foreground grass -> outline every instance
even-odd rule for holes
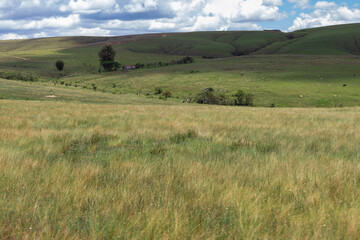
[[[359,108],[329,109],[265,109],[226,107],[180,106],[126,106],[54,103],[1,100],[0,108],[0,239],[171,239],[256,239],[360,239],[360,149]]]

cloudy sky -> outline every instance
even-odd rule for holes
[[[317,1],[311,0],[0,0],[0,39],[11,39],[32,38],[56,36],[91,36],[122,35],[161,32],[178,32],[219,30],[250,30],[279,29],[285,31],[293,31],[298,29],[348,23],[360,22],[360,0],[351,0]]]

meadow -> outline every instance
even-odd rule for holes
[[[258,107],[352,107],[360,105],[360,67],[359,48],[356,41],[360,36],[358,24],[345,25],[303,30],[290,33],[284,33],[275,31],[249,32],[244,31],[232,32],[208,32],[157,34],[117,37],[66,37],[22,40],[4,41],[0,42],[0,69],[4,72],[27,72],[40,77],[40,82],[52,88],[61,87],[60,92],[67,85],[71,91],[75,87],[87,89],[91,92],[95,85],[97,90],[111,94],[153,95],[154,89],[159,87],[172,93],[174,102],[181,103],[184,98],[195,95],[203,88],[216,88],[230,96],[240,89],[254,95],[254,104]],[[194,57],[195,63],[111,73],[98,72],[99,66],[98,52],[103,44],[112,44],[117,53],[115,60],[124,65],[140,63],[146,64],[157,62],[167,63],[189,55]],[[59,58],[65,62],[65,69],[62,74],[57,71],[54,64]],[[9,99],[33,99],[19,94]],[[0,89],[0,95],[7,96],[6,91]],[[23,92],[20,86],[17,92]]]
[[[207,106],[113,105],[12,100],[0,100],[0,238],[5,239],[350,239],[360,238],[360,151],[359,108],[324,109],[294,108],[259,108]]]
[[[0,79],[0,239],[360,239],[360,52],[357,40],[360,36],[359,23],[285,33],[277,31],[247,32],[212,32],[155,34],[119,37],[67,37],[4,41],[0,41],[0,76],[36,76],[35,80]],[[254,107],[217,106],[183,103],[184,98],[194,97],[201,89],[211,87],[229,96],[240,90],[254,95]],[[191,55],[196,63],[113,72],[98,71],[99,65],[98,52],[104,44],[112,44],[117,53],[115,60],[123,64],[169,62]],[[172,96],[166,99],[154,93],[156,88],[171,92]],[[55,62],[60,59],[66,63],[63,73],[56,70]]]

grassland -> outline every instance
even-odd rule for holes
[[[29,82],[0,79],[0,239],[360,239],[360,58],[357,43],[360,33],[357,24],[305,30],[285,34],[277,31],[255,32],[216,32],[159,34],[118,37],[77,37],[0,41],[0,71],[31,73],[40,77],[38,82]],[[183,99],[207,87],[218,89],[230,96],[239,89],[254,94],[256,108],[213,106],[181,103]],[[116,60],[123,64],[167,62],[189,55],[194,56],[196,63],[109,73],[99,72],[97,53],[102,45],[112,43],[117,52]],[[164,100],[153,94],[156,86],[173,93],[172,97]],[[59,59],[65,61],[65,72],[58,73],[53,63]]]
[[[98,91],[110,94],[144,95],[153,93],[155,87],[161,87],[173,93],[173,100],[179,103],[186,97],[193,96],[203,88],[212,87],[231,95],[239,89],[255,95],[255,106],[268,107],[272,105],[279,107],[334,107],[343,106],[348,107],[359,106],[360,70],[360,61],[357,40],[360,36],[357,23],[348,25],[304,30],[288,33],[272,31],[256,32],[210,32],[159,34],[118,37],[73,37],[4,41],[0,41],[0,71],[17,72],[29,72],[39,76],[42,82],[50,88],[62,82],[72,86],[67,89],[74,90],[74,86],[91,90],[94,83]],[[181,58],[185,55],[193,55],[197,63],[114,73],[98,73],[99,66],[97,54],[102,44],[112,43],[117,52],[116,60],[123,64],[166,62]],[[53,64],[60,58],[65,62],[65,73],[59,74]],[[35,96],[18,94],[17,99],[39,99],[35,91]],[[9,96],[5,84],[0,91],[1,96]],[[199,56],[226,58],[203,59]],[[247,55],[234,57],[233,54],[245,54]],[[18,93],[24,92],[19,85]],[[98,101],[94,98],[91,102]],[[79,94],[75,91],[74,96]]]
[[[280,109],[225,107],[183,106],[131,106],[0,100],[0,238],[5,239],[227,239],[359,239],[360,235],[360,151],[359,108],[325,109],[284,108]]]

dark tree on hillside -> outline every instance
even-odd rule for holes
[[[98,52],[99,60],[101,65],[105,70],[110,71],[114,69],[116,64],[114,61],[116,53],[117,52],[113,49],[112,45],[106,45]]]
[[[61,71],[63,70],[64,66],[64,62],[61,60],[57,60],[59,61],[56,61],[55,65],[58,70]]]

